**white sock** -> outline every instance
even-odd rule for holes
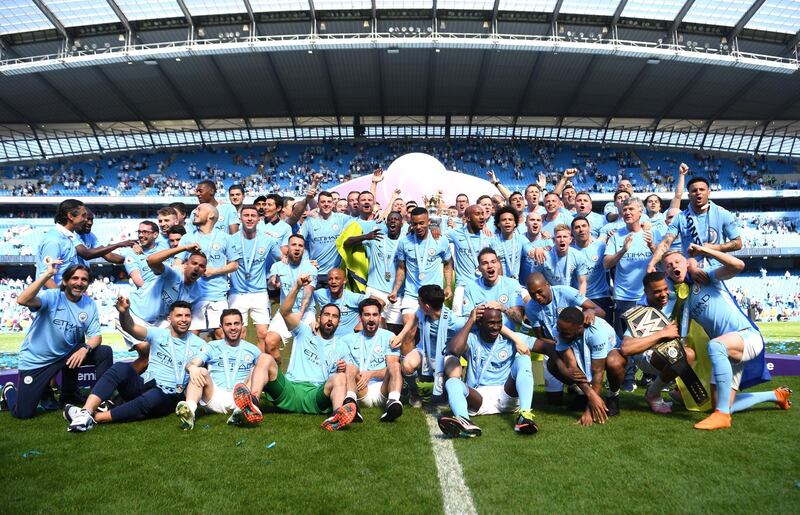
[[[400,398],[400,391],[391,391],[390,393],[389,391],[388,398],[390,400],[399,400]]]
[[[356,392],[352,391],[347,391],[346,394],[346,398],[350,398],[354,400],[357,400],[357,396]]]
[[[186,400],[187,404],[193,414],[196,412],[197,406],[197,402],[192,400]]]
[[[619,390],[615,390],[617,391],[610,391],[609,393],[609,397],[615,397],[619,395]]]

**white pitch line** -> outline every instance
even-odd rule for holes
[[[429,412],[425,416],[429,430],[432,448],[436,464],[438,477],[442,494],[443,506],[445,515],[477,515],[470,490],[465,484],[462,469],[457,457],[451,440],[443,437],[436,420]]]

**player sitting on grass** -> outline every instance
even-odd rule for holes
[[[645,394],[645,399],[653,412],[661,414],[672,413],[671,403],[664,401],[661,395],[661,390],[676,379],[676,374],[669,367],[665,367],[661,370],[657,369],[651,362],[653,355],[653,346],[661,342],[672,340],[681,337],[678,326],[674,321],[662,329],[647,336],[634,337],[628,328],[624,334],[620,351],[627,365],[629,358],[645,374],[656,376],[655,380],[649,385]],[[660,272],[650,272],[645,275],[643,282],[647,305],[660,310],[668,316],[674,316],[673,309],[675,305],[675,299],[670,297],[670,290],[664,274]],[[694,363],[695,355],[694,350],[688,347],[684,347],[687,361],[690,365]]]
[[[760,333],[745,314],[739,309],[723,282],[744,270],[744,263],[732,255],[692,243],[688,250],[690,255],[703,259],[715,260],[720,264],[704,271],[710,280],[708,284],[693,283],[690,296],[686,301],[689,316],[703,327],[709,337],[708,352],[712,368],[712,378],[715,385],[716,409],[710,416],[694,425],[696,429],[713,430],[731,427],[731,414],[762,402],[776,402],[780,408],[788,410],[790,406],[789,396],[792,392],[788,387],[782,386],[772,391],[736,394],[738,390],[768,380],[769,376],[765,367],[764,343]],[[666,253],[662,261],[665,271],[678,292],[680,285],[692,280],[688,277],[689,260],[678,251]]]
[[[560,377],[562,368],[549,363],[551,373],[557,376],[560,381],[568,385],[575,384],[586,397],[587,405],[578,421],[582,426],[590,426],[594,422],[605,424],[607,417],[619,414],[619,389],[625,373],[624,360],[616,348],[618,341],[614,330],[604,319],[597,317],[589,324],[585,324],[585,314],[578,307],[567,307],[560,312],[557,321],[557,344],[558,360],[563,362],[569,373]],[[599,396],[603,385],[603,374],[608,371],[609,395],[605,401]]]
[[[95,364],[98,377],[111,367],[113,359],[111,347],[100,344],[102,340],[96,302],[85,293],[89,283],[89,269],[83,265],[71,265],[62,274],[60,288],[41,291],[44,285],[55,277],[62,262],[58,259],[50,259],[47,263],[47,269],[16,298],[17,304],[29,308],[35,316],[19,352],[18,388],[9,382],[3,388],[3,400],[14,418],[27,419],[36,415],[39,402],[50,387],[51,380],[61,371],[62,376],[61,402],[80,402],[78,388],[78,369],[85,364]]]
[[[471,312],[465,325],[448,344],[448,356],[445,363],[445,371],[447,378],[445,385],[453,415],[440,417],[437,423],[445,436],[480,437],[481,429],[470,421],[470,415],[487,415],[517,411],[518,415],[514,430],[523,434],[532,434],[538,431],[532,408],[534,383],[530,355],[535,339],[511,331],[504,326],[501,310],[479,306]],[[461,355],[468,361],[466,384],[462,381]],[[477,331],[472,330],[477,323]]]
[[[264,418],[256,404],[255,409],[243,411],[237,408],[237,392],[234,386],[240,383],[248,384],[252,372],[261,354],[260,349],[251,343],[241,339],[243,329],[243,316],[238,309],[227,309],[222,312],[220,323],[225,339],[211,341],[203,346],[186,366],[190,376],[190,380],[185,393],[186,400],[178,403],[174,412],[180,418],[182,430],[191,430],[194,426],[196,409],[201,399],[208,411],[224,414],[233,413],[227,423],[240,424],[244,419],[249,423],[258,423]],[[245,395],[251,395],[249,389]],[[251,405],[248,399],[246,405]]]
[[[380,418],[380,422],[392,422],[403,414],[403,406],[400,400],[400,392],[402,385],[402,377],[400,367],[400,350],[389,346],[394,334],[387,330],[379,328],[382,307],[379,301],[373,298],[366,298],[359,303],[358,307],[362,331],[340,338],[341,345],[346,346],[348,350],[346,361],[348,362],[348,390],[357,392],[359,402],[366,407],[385,407],[385,411]],[[332,271],[329,278],[333,275]]]
[[[334,335],[339,322],[340,312],[336,304],[327,304],[321,307],[318,332],[316,336],[302,320],[302,314],[293,309],[299,291],[311,284],[311,275],[301,274],[280,305],[280,314],[294,339],[287,373],[283,373],[271,356],[262,357],[254,370],[250,383],[254,386],[263,385],[268,398],[278,409],[289,412],[312,414],[329,413],[333,408],[333,414],[322,423],[322,427],[329,431],[339,430],[350,424],[356,416],[357,409],[355,392],[347,390],[345,373],[346,363],[343,358],[348,352],[337,340]],[[244,411],[257,409],[252,405],[252,397],[243,383],[235,386],[236,399],[250,400],[249,404],[236,405]]]
[[[190,358],[198,353],[206,342],[189,332],[192,316],[192,305],[183,301],[176,301],[170,307],[168,317],[170,328],[148,328],[134,323],[129,312],[130,303],[127,298],[120,296],[116,304],[122,328],[138,340],[149,342],[150,352],[148,367],[140,377],[130,363],[118,363],[111,367],[97,382],[82,409],[68,404],[64,410],[64,417],[68,423],[68,432],[84,432],[93,428],[96,423],[123,422],[163,416],[173,412],[178,402],[183,400],[183,393],[190,377],[184,368]],[[105,412],[97,412],[101,403],[111,398],[116,389],[126,402]]]

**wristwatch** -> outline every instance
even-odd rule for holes
[[[87,343],[84,343],[83,348],[84,348],[88,351],[86,352],[90,352],[94,349]]]

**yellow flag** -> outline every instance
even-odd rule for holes
[[[362,245],[357,245],[346,249],[343,242],[352,236],[358,236],[362,234],[362,230],[360,225],[355,221],[353,221],[343,229],[336,241],[337,250],[342,258],[342,267],[345,271],[347,278],[347,289],[357,293],[362,293],[366,290],[366,286],[369,268],[369,262],[365,251]]]

